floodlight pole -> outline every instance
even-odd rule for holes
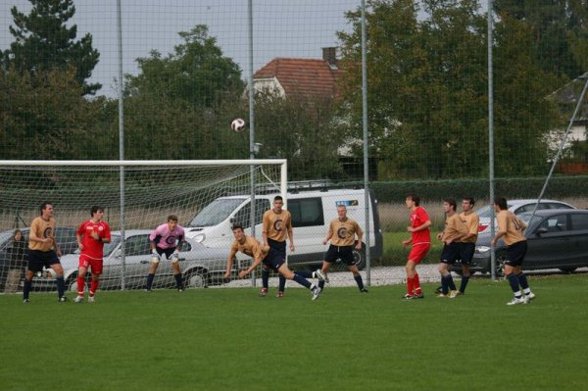
[[[117,16],[118,60],[118,103],[119,125],[119,160],[124,162],[124,112],[123,95],[124,91],[123,68],[122,20],[121,0],[117,0]],[[125,174],[124,165],[121,164],[119,168],[120,173],[119,178],[120,210],[120,218],[121,246],[121,262],[122,266],[121,275],[121,290],[125,290],[126,286],[125,276],[126,272],[125,247],[125,223],[124,219],[125,213]]]
[[[366,32],[366,21],[365,8],[366,10],[365,0],[361,0],[361,53],[362,75],[362,115],[363,137],[364,190],[365,218],[364,225],[366,248],[365,246],[366,276],[366,284],[371,287],[370,231],[370,209],[369,184],[369,159],[368,136],[368,125],[367,68]]]
[[[253,75],[254,75],[253,66],[254,68],[253,57],[253,9],[252,0],[248,0],[248,51],[249,73],[248,78],[249,88],[248,92],[249,100],[249,144],[250,158],[251,160],[255,159],[255,113],[254,100],[255,96]],[[250,199],[251,211],[250,215],[251,235],[254,238],[256,233],[255,230],[256,217],[255,204],[255,167],[250,164],[250,184],[251,190]],[[252,285],[256,287],[256,280],[255,271],[251,272]]]
[[[495,234],[495,215],[493,206],[495,186],[494,169],[494,142],[493,93],[493,0],[488,0],[487,20],[488,40],[487,44],[488,56],[488,131],[489,145],[488,149],[489,159],[489,191],[491,215],[491,220],[490,227],[491,237],[494,238]],[[496,280],[496,264],[495,249],[491,240],[490,263],[492,280]]]

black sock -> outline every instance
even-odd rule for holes
[[[318,285],[321,289],[322,290],[323,290],[325,285],[325,281],[324,280],[320,280],[318,284]]]
[[[58,297],[60,298],[64,296],[65,289],[65,285],[64,278],[63,276],[56,278],[56,282],[58,293]]]
[[[183,289],[182,284],[182,274],[180,273],[176,274],[175,273],[174,277],[176,281],[177,289]]]
[[[522,272],[521,273],[517,275],[518,280],[521,287],[521,288],[526,289],[530,288],[529,287],[529,286],[526,275]]]
[[[295,272],[294,275],[293,280],[309,289],[310,289],[311,285],[312,285],[308,280],[303,277],[299,275]]]
[[[309,271],[304,269],[302,270],[296,271],[296,273],[305,278],[309,279],[314,277],[312,271]]]
[[[442,291],[441,289],[442,294],[447,295],[449,290],[448,284],[447,280],[445,276],[443,276],[441,277],[441,281]]]
[[[450,289],[450,290],[455,291],[457,289],[452,276],[450,272],[446,277],[447,279],[448,285]]]
[[[269,270],[264,268],[263,268],[261,273],[262,285],[263,288],[268,289],[269,285]]]
[[[145,289],[151,290],[152,284],[153,284],[154,276],[156,274],[148,274]]]
[[[32,280],[28,280],[26,279],[24,280],[23,293],[23,300],[29,299],[29,295],[32,285]]]
[[[354,274],[354,278],[356,282],[359,289],[362,290],[364,288],[363,279],[362,281],[362,276],[359,274],[355,275]]]
[[[470,276],[466,276],[464,275],[461,280],[460,287],[459,291],[463,293],[464,293],[466,288],[469,281]]]
[[[519,280],[517,276],[513,273],[512,273],[507,276],[507,279],[513,292],[516,293],[516,292],[520,292]]]
[[[285,291],[286,279],[286,278],[281,275],[279,275],[279,285],[278,290],[279,292],[283,292]]]

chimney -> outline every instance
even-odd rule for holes
[[[332,70],[333,69],[337,69],[338,60],[337,59],[337,47],[324,47],[326,48],[322,48],[323,60],[324,60],[328,63]]]

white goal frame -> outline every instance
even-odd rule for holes
[[[280,166],[280,177],[279,192],[287,203],[287,159],[226,159],[224,160],[0,160],[0,167],[109,167],[120,167],[120,209],[121,213],[120,230],[124,238],[125,230],[125,178],[124,171],[125,167],[137,167],[194,166],[215,166],[230,165],[234,166],[238,165],[250,167],[253,175],[253,166]],[[122,290],[126,290],[125,283],[125,273],[124,240],[121,245],[123,249],[121,259],[123,267],[121,286]],[[255,199],[255,182],[252,177],[251,198]],[[255,213],[253,207],[251,213]],[[256,205],[253,201],[251,205]]]

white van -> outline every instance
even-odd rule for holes
[[[288,253],[288,262],[291,266],[321,263],[327,248],[322,242],[327,232],[330,221],[337,217],[337,206],[343,203],[347,208],[347,215],[357,221],[365,232],[365,189],[335,189],[333,190],[315,190],[287,193],[286,201],[288,209],[292,215],[295,249],[294,253]],[[222,247],[229,246],[233,239],[231,227],[236,223],[241,224],[245,229],[247,234],[251,234],[250,214],[251,208],[250,195],[237,195],[217,198],[201,210],[185,227],[187,237],[191,237],[209,247]],[[376,258],[382,255],[382,236],[377,208],[377,202],[370,191],[369,219],[370,223],[370,257]],[[255,233],[257,238],[261,238],[263,213],[271,208],[273,200],[278,193],[255,195],[256,228]],[[360,270],[365,266],[365,250],[355,253]],[[364,250],[366,235],[364,234]]]

